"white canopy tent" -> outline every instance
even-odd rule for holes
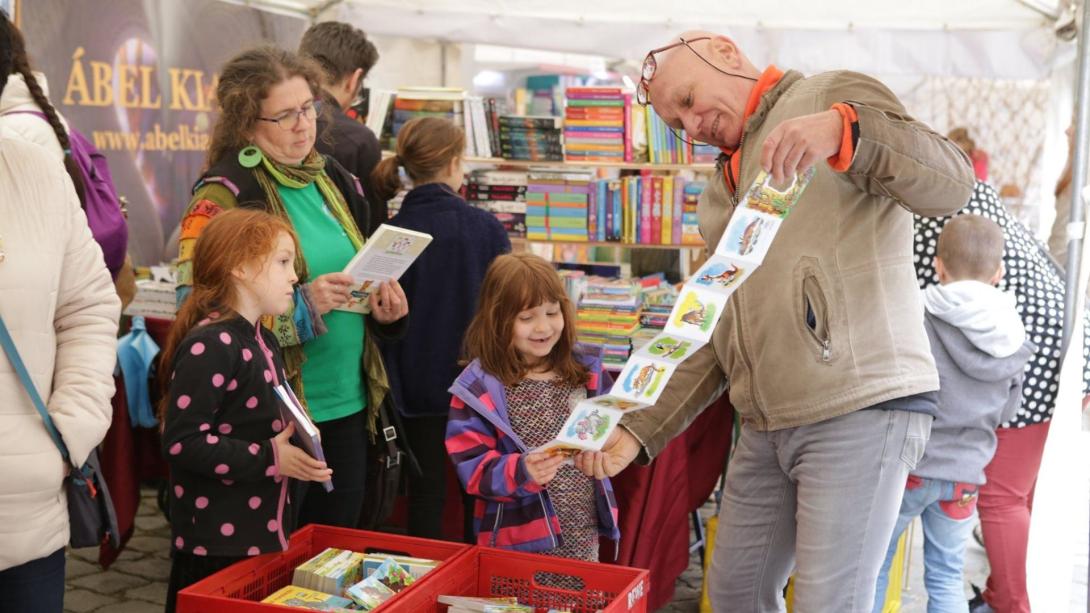
[[[794,0],[699,0],[673,1],[625,0],[226,0],[304,16],[314,21],[337,20],[353,23],[375,37],[383,57],[379,65],[386,85],[447,83],[448,63],[469,63],[462,44],[487,44],[599,55],[638,63],[648,50],[691,28],[725,33],[735,39],[757,65],[773,63],[810,74],[831,69],[852,69],[879,77],[904,99],[932,97],[933,90],[921,86],[927,79],[960,79],[963,86],[947,96],[970,92],[986,81],[1016,83],[1015,89],[996,90],[999,96],[1022,87],[1040,88],[1036,113],[1045,115],[1031,129],[1045,134],[1034,152],[1037,197],[1051,210],[1051,187],[1062,170],[1068,147],[1062,133],[1070,120],[1075,87],[1074,3],[1063,0],[876,0],[869,2]],[[1072,536],[1086,539],[1086,508],[1075,514],[1067,503],[1070,483],[1087,483],[1085,462],[1071,462],[1078,426],[1082,347],[1081,318],[1075,318],[1074,334],[1037,489],[1029,565],[1031,593],[1035,611],[1067,611],[1071,589],[1074,546]],[[941,131],[949,128],[947,116],[909,104],[909,110]],[[984,119],[996,123],[1026,120],[1015,115]],[[1084,257],[1081,289],[1086,287],[1087,262]],[[1009,124],[994,126],[997,131],[1012,129]],[[1045,230],[1052,217],[1047,214],[1041,224]]]

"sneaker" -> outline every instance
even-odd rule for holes
[[[969,583],[974,595],[973,598],[968,601],[968,607],[969,613],[994,613],[994,611],[984,599],[982,592],[976,585]]]

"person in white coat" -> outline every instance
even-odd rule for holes
[[[60,161],[46,150],[0,129],[0,313],[76,465],[81,464],[104,437],[110,422],[117,332],[120,304],[98,244],[93,239],[79,201]],[[62,483],[67,468],[6,355],[0,353],[0,611],[62,612],[64,589],[64,550],[69,537],[67,503]],[[0,12],[0,96],[12,70],[10,23]]]

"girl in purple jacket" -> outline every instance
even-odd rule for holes
[[[617,509],[609,481],[588,478],[558,455],[528,452],[552,440],[579,401],[609,388],[609,379],[597,357],[578,350],[575,343],[574,309],[555,270],[543,259],[526,253],[499,256],[488,270],[482,286],[478,311],[466,334],[465,344],[469,365],[450,388],[453,396],[447,429],[446,446],[466,490],[478,499],[473,521],[479,544],[597,562],[599,536],[618,540]]]

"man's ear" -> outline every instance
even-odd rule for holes
[[[737,69],[741,67],[741,55],[735,42],[728,37],[721,35],[717,35],[710,40],[708,45],[709,49],[719,62],[729,67]]]
[[[358,93],[364,76],[364,72],[362,68],[357,68],[347,79],[347,91],[346,93],[354,98]],[[350,98],[349,105],[353,102]]]

